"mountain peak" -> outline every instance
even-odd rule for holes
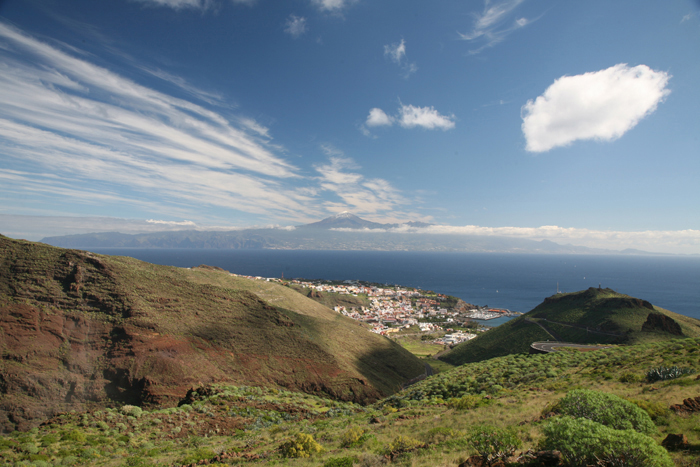
[[[327,229],[327,230],[339,228],[360,229],[380,229],[387,228],[386,224],[377,223],[365,220],[347,211],[342,212],[317,222],[299,226],[299,227],[304,228]]]

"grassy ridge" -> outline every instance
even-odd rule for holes
[[[537,449],[548,421],[542,418],[573,388],[600,390],[632,402],[650,415],[654,425],[648,433],[657,444],[669,433],[684,433],[689,439],[690,449],[672,454],[677,466],[697,465],[700,448],[700,432],[697,428],[698,415],[679,415],[667,408],[699,393],[700,383],[695,374],[647,384],[643,378],[651,367],[678,365],[696,373],[700,370],[700,339],[678,339],[670,341],[618,347],[591,352],[562,352],[545,355],[512,355],[462,366],[430,378],[369,407],[282,390],[210,384],[190,393],[179,408],[147,410],[129,407],[59,415],[44,426],[25,433],[17,432],[0,438],[0,458],[5,465],[23,462],[82,465],[132,466],[178,465],[205,460],[226,464],[281,464],[293,466],[374,465],[392,464],[417,466],[455,466],[478,449],[469,439],[474,426],[487,422],[501,429],[509,429],[522,443],[522,450]],[[306,458],[285,458],[283,448],[301,432],[321,448]]]
[[[245,279],[214,268],[186,269],[153,265],[130,258],[104,256],[0,237],[0,345],[3,356],[0,366],[4,396],[0,404],[0,424],[6,430],[55,411],[85,408],[84,403],[102,405],[117,402],[162,404],[179,400],[192,385],[216,381],[284,387],[355,401],[372,400],[398,390],[405,381],[425,372],[424,364],[400,346],[288,288],[276,284]]]
[[[456,347],[441,358],[454,365],[470,362],[474,362],[515,353],[527,352],[531,343],[537,341],[557,340],[582,344],[641,343],[670,339],[679,337],[663,329],[642,331],[642,327],[650,313],[660,314],[674,321],[679,325],[683,335],[689,337],[700,337],[700,321],[656,307],[645,301],[621,294],[609,289],[599,289],[591,288],[584,291],[552,296],[529,312]]]

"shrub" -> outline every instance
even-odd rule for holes
[[[673,463],[665,449],[660,446],[650,437],[632,430],[617,430],[584,418],[574,418],[565,416],[554,418],[544,426],[543,431],[545,437],[540,443],[540,448],[546,450],[559,450],[567,464],[573,467],[583,467],[589,465],[597,465],[627,467],[672,467]]]
[[[622,374],[619,379],[619,382],[628,383],[640,382],[640,378],[638,375],[631,373],[627,372],[627,373]]]
[[[393,453],[399,453],[408,452],[426,446],[418,440],[410,437],[399,435],[390,444],[388,448],[388,452]]]
[[[522,443],[515,433],[511,430],[496,427],[487,425],[481,425],[472,429],[468,439],[470,443],[480,456],[484,457],[490,462],[495,459],[502,459],[511,455],[520,447]]]
[[[657,419],[665,417],[669,412],[667,406],[661,403],[657,402],[643,400],[627,399],[632,403],[636,405],[646,412],[652,420],[656,421]]]
[[[190,453],[184,458],[179,461],[179,463],[184,464],[191,464],[196,463],[202,460],[210,459],[216,456],[215,452],[211,450],[206,448],[199,447],[194,450],[195,451]]]
[[[322,451],[321,445],[316,442],[310,434],[298,433],[294,438],[282,444],[279,449],[283,457],[296,458],[305,458],[310,457],[313,453],[318,453]]]
[[[62,435],[62,440],[70,441],[74,441],[80,443],[85,443],[87,440],[86,434],[79,430],[75,429]]]
[[[674,379],[688,374],[692,374],[693,370],[689,368],[680,368],[676,366],[668,367],[662,367],[651,369],[647,372],[646,378],[649,383],[666,380]]]
[[[424,438],[428,444],[437,444],[442,443],[454,437],[456,433],[452,429],[444,427],[436,427],[429,430]]]
[[[453,399],[448,403],[448,407],[458,410],[468,410],[476,407],[480,404],[483,399],[477,396],[467,394],[460,398]]]
[[[631,429],[646,434],[651,434],[657,431],[655,426],[648,414],[636,405],[617,396],[603,392],[581,389],[571,391],[561,400],[556,408],[558,413],[576,418],[585,418],[610,427],[619,430]]]
[[[124,415],[131,416],[135,418],[139,418],[143,413],[143,411],[140,407],[136,406],[129,405],[125,405],[121,407],[121,411]]]
[[[355,447],[360,446],[368,439],[372,436],[366,429],[357,426],[353,426],[344,433],[341,438],[341,447]]]
[[[335,458],[329,458],[323,465],[323,467],[352,467],[356,464],[360,462],[357,457],[339,457]]]

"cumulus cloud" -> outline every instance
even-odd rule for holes
[[[302,35],[307,32],[307,22],[306,18],[293,15],[290,15],[286,22],[284,31],[289,34],[294,38],[298,38]]]
[[[388,116],[382,109],[376,108],[370,109],[370,111],[368,116],[366,120],[366,125],[370,127],[383,126],[391,126],[393,123],[393,117]]]
[[[381,108],[375,108],[371,109],[365,123],[364,131],[367,127],[392,126],[396,121],[402,128],[410,128],[421,127],[427,129],[437,129],[448,130],[454,128],[454,115],[446,116],[441,114],[433,107],[418,107],[411,105],[401,105],[398,110],[397,114],[394,116],[387,115]]]
[[[413,128],[417,126],[428,129],[438,129],[447,130],[455,127],[454,116],[448,116],[442,115],[432,107],[417,107],[410,105],[402,105],[399,111],[398,121],[401,126],[405,128]]]
[[[604,70],[572,76],[564,76],[558,79],[540,96],[534,100],[529,100],[522,108],[522,130],[526,139],[526,150],[533,152],[543,152],[559,146],[565,146],[577,140],[585,140],[612,141],[618,138],[638,124],[640,120],[652,113],[670,92],[666,87],[671,76],[667,72],[653,70],[645,65],[630,67],[626,64],[619,64]]]
[[[506,37],[515,31],[528,25],[532,21],[522,17],[514,19],[511,13],[525,0],[484,0],[484,7],[482,12],[474,14],[474,23],[472,29],[465,33],[458,33],[461,39],[468,41],[475,41],[482,45],[470,51],[471,54],[477,54],[487,48],[492,47],[506,39]]]

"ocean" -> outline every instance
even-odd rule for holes
[[[558,291],[571,292],[599,286],[648,301],[665,309],[700,319],[700,258],[676,256],[623,256],[543,255],[475,253],[355,251],[251,250],[92,248],[95,253],[129,256],[151,263],[181,267],[191,267],[203,264],[220,267],[233,273],[254,276],[336,280],[363,280],[385,284],[417,287],[459,297],[469,303],[524,312],[529,311]],[[498,318],[484,323],[492,326],[500,324],[509,318]]]

